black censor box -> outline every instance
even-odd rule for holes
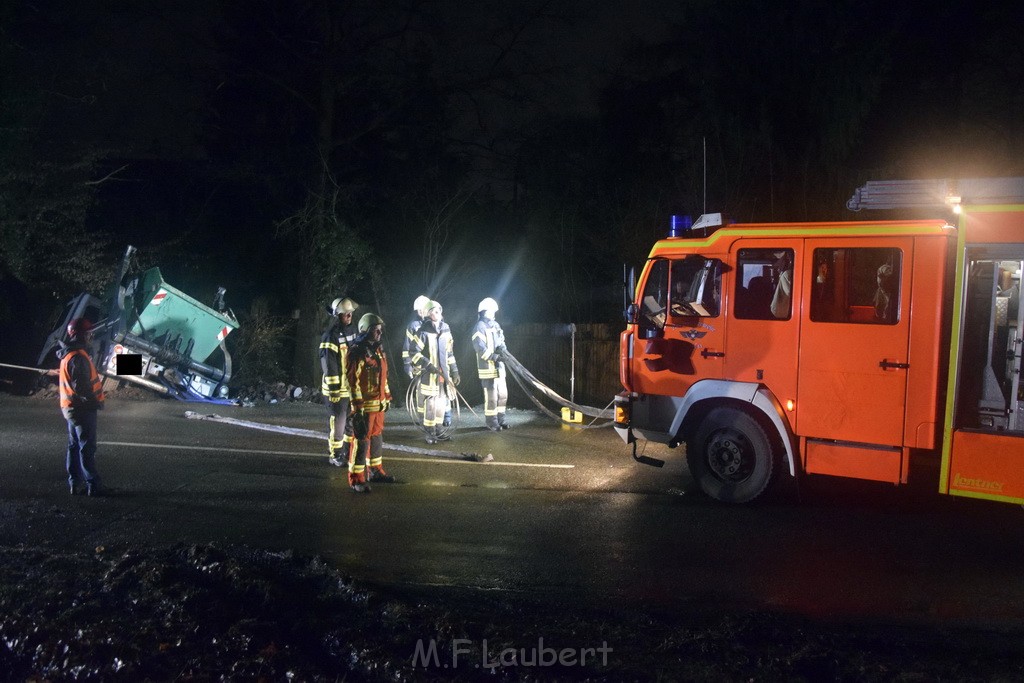
[[[117,354],[115,363],[116,375],[120,376],[129,375],[133,375],[138,376],[142,374],[142,358],[141,354]]]

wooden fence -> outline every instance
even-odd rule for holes
[[[618,341],[621,326],[610,324],[576,324],[575,341],[575,375],[574,392],[571,387],[572,365],[572,338],[568,325],[554,325],[534,323],[503,326],[509,351],[538,379],[560,395],[569,398],[572,392],[577,403],[604,409],[621,389],[618,377]],[[533,403],[524,395],[517,382],[511,376],[508,380],[510,395],[509,405],[519,408],[534,408]],[[545,401],[545,405],[557,410],[557,406]],[[475,376],[475,371],[471,370],[466,376]],[[476,367],[471,363],[468,368]]]

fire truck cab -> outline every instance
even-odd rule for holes
[[[1024,503],[1024,397],[1020,381],[1024,312],[1019,302],[1024,251],[1024,178],[974,181],[910,181],[864,186],[851,201],[851,208],[897,208],[952,197],[961,210],[959,228],[940,220],[706,225],[656,242],[638,281],[620,344],[620,377],[624,390],[616,399],[616,430],[628,444],[640,438],[673,446],[685,444],[688,470],[705,493],[724,502],[749,502],[761,496],[778,475],[824,474],[906,484],[912,450],[942,454],[940,492]]]

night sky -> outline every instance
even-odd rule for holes
[[[912,9],[892,2],[649,2],[364,0],[355,2],[186,0],[170,3],[40,1],[7,3],[0,13],[0,118],[0,267],[4,352],[28,310],[37,336],[61,301],[80,289],[100,290],[129,242],[139,247],[141,265],[159,264],[169,282],[206,300],[222,284],[240,318],[259,309],[286,318],[299,309],[308,334],[322,323],[318,307],[343,292],[404,322],[411,299],[424,292],[444,302],[449,318],[470,320],[484,295],[500,299],[505,321],[612,322],[620,318],[622,265],[639,265],[673,213],[697,215],[705,208],[742,221],[852,218],[842,206],[867,179],[1024,175],[1024,54],[1021,4],[938,0]]]

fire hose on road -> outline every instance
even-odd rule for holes
[[[289,427],[233,418],[225,417],[215,414],[203,414],[192,411],[184,411],[186,419],[211,421],[265,431],[324,440],[328,439],[328,435],[324,432],[300,428]],[[492,462],[494,457],[490,454],[482,455],[474,453],[453,453],[442,451],[388,443],[387,449],[440,458],[458,460],[466,460],[476,462]]]
[[[535,406],[545,415],[561,423],[563,418],[542,404],[537,395],[540,394],[561,406],[595,419],[586,425],[573,425],[582,429],[607,427],[613,425],[614,411],[610,409],[611,403],[603,409],[579,404],[558,394],[538,379],[510,353],[506,351],[501,355],[508,372]],[[450,383],[442,383],[445,398],[452,408],[452,418],[449,424],[441,427],[441,436],[449,436],[455,431],[461,418],[460,399],[475,416],[476,412],[457,388]],[[418,391],[419,382],[415,378],[410,384],[406,392],[406,407],[412,423],[422,426],[422,418],[423,406],[420,405],[421,397]],[[595,424],[596,420],[609,420],[600,424]]]
[[[579,425],[580,428],[599,428],[613,425],[614,411],[610,408],[611,402],[604,409],[578,404],[559,395],[539,380],[510,353],[506,351],[502,356],[510,375],[515,379],[524,392],[542,413],[558,421],[562,421],[561,417],[543,405],[535,394],[539,393],[562,406],[595,419],[586,425]],[[601,424],[593,424],[598,419],[604,419],[609,421]]]

